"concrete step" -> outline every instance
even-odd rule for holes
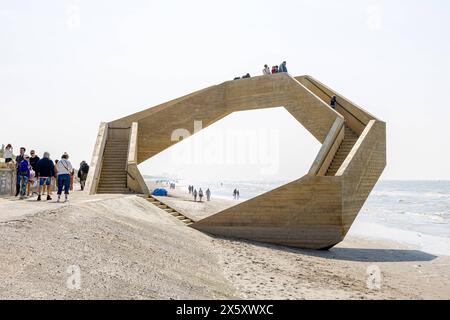
[[[103,178],[112,177],[122,178],[125,177],[126,179],[127,175],[127,174],[123,172],[123,169],[118,169],[116,170],[106,171],[102,170],[101,179]]]
[[[125,165],[113,166],[115,165],[105,165],[107,166],[102,166],[102,171],[104,172],[108,172],[112,173],[117,172],[121,172],[125,174],[126,174],[125,167]]]
[[[114,161],[112,160],[119,161],[126,161],[128,159],[128,155],[126,154],[119,155],[115,153],[110,153],[112,154],[103,154],[103,162]]]
[[[131,191],[125,189],[121,190],[107,190],[99,189],[98,188],[97,193],[102,194],[130,194],[133,192],[129,192]]]
[[[127,183],[127,179],[117,179],[113,180],[111,179],[107,180],[103,180],[101,179],[99,183],[99,185],[117,185],[115,184],[125,185]]]
[[[102,184],[98,186],[99,188],[104,189],[127,189],[127,190],[129,189],[125,186],[127,185],[121,184]]]

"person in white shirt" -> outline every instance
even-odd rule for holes
[[[263,75],[271,75],[271,71],[267,64],[265,64],[264,67],[263,71]]]
[[[4,151],[4,155],[3,156],[5,160],[5,164],[6,163],[12,162],[13,158],[13,148],[11,144],[8,144],[5,149]]]
[[[63,186],[64,188],[65,198],[64,202],[68,201],[68,198],[71,180],[71,175],[73,171],[73,168],[69,160],[68,161],[69,155],[66,153],[64,153],[61,158],[61,159],[56,166],[57,168],[58,190],[57,195],[58,193],[58,197],[57,202],[60,202],[60,198],[62,193]]]

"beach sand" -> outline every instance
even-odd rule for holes
[[[12,198],[0,199],[0,298],[7,299],[256,299],[450,299],[450,257],[436,256],[415,250],[399,243],[351,236],[330,251],[303,250],[234,239],[218,238],[192,229],[139,196],[131,195],[104,195],[88,196],[81,192],[74,192],[69,203],[59,204],[54,201],[36,203],[33,199],[21,201]],[[184,191],[171,191],[172,197],[163,197],[163,201],[192,218],[199,219],[237,203],[229,200],[214,199],[210,202],[194,203]],[[368,268],[381,271],[380,289],[367,286]],[[71,266],[79,267],[81,283],[78,290],[66,284],[71,277]]]

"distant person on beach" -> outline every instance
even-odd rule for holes
[[[275,74],[279,72],[278,70],[278,66],[273,66],[271,72],[272,70],[272,74]]]
[[[236,77],[232,80],[240,80],[242,78],[240,77]]]
[[[278,72],[282,73],[286,73],[288,72],[286,64],[286,61],[283,61],[279,68]]]
[[[235,189],[234,188],[233,195],[233,199],[236,199],[237,194],[237,190]]]
[[[35,173],[37,177],[38,184],[38,196],[37,201],[41,201],[41,195],[45,193],[45,188],[47,192],[47,200],[51,200],[51,185],[52,179],[55,175],[55,166],[53,162],[50,158],[50,154],[44,151],[43,158],[39,160],[36,166],[36,171]]]
[[[27,194],[27,188],[28,182],[30,175],[30,169],[31,167],[29,163],[29,157],[28,155],[24,155],[24,159],[19,163],[18,170],[19,177],[20,183],[19,182],[20,192],[19,190],[20,195],[20,199],[24,199],[24,198]]]
[[[87,177],[89,170],[89,165],[84,160],[80,163],[80,167],[78,171],[78,177],[80,181],[80,186],[82,192],[84,189],[87,178]]]
[[[211,197],[211,192],[209,188],[207,188],[206,193],[207,201],[210,201]]]
[[[13,158],[13,148],[11,144],[8,144],[5,149],[4,151],[4,155],[5,163],[9,163],[12,162]]]
[[[15,162],[16,162],[17,179],[16,180],[16,192],[15,196],[17,197],[19,195],[20,191],[20,186],[21,180],[19,172],[19,167],[20,163],[26,158],[24,158],[26,149],[23,147],[21,147],[19,153],[20,151],[20,154],[16,156]]]
[[[251,78],[250,74],[248,72],[246,75],[242,76],[242,80],[243,79]]]
[[[271,71],[267,64],[265,64],[264,67],[263,71],[263,75],[271,75]]]
[[[68,161],[69,155],[66,153],[64,153],[61,158],[57,165],[58,179],[58,198],[57,202],[60,202],[63,186],[64,188],[65,198],[64,202],[68,201],[68,198],[71,180],[71,174],[73,174],[73,168],[69,160]]]
[[[197,191],[195,188],[193,191],[194,202],[198,201],[197,200]]]
[[[203,194],[203,190],[200,188],[198,194],[200,203],[201,201],[202,203]]]
[[[236,199],[239,200],[240,196],[239,189],[237,189],[236,192]]]
[[[337,101],[337,99],[335,95],[333,95],[330,102],[330,105],[332,109],[336,109]]]

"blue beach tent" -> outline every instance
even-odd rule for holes
[[[155,189],[152,194],[154,196],[167,196],[168,194],[167,190],[166,190],[162,188],[157,188],[159,189]]]

